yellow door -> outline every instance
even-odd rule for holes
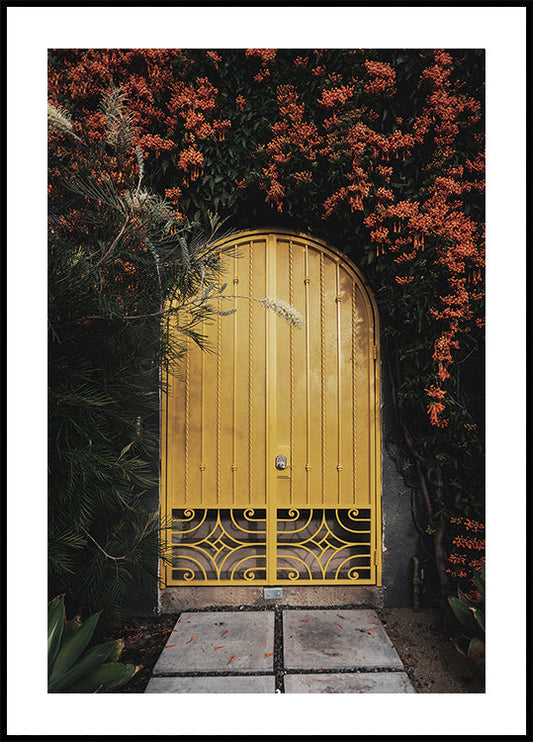
[[[165,522],[173,521],[166,548],[172,563],[165,566],[166,584],[381,584],[380,444],[377,311],[370,293],[356,268],[321,242],[295,233],[255,231],[234,236],[221,245],[228,250],[220,283],[227,283],[225,294],[235,298],[220,301],[220,309],[236,308],[236,312],[203,326],[213,353],[202,351],[192,344],[178,376],[167,376],[162,408],[162,514]],[[255,300],[274,296],[294,306],[304,317],[303,328],[296,328]]]

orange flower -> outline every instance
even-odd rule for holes
[[[414,276],[410,276],[400,277],[396,276],[395,279],[396,282],[401,285],[406,285],[410,284],[414,280]]]
[[[369,79],[365,86],[365,91],[371,95],[375,95],[384,94],[388,96],[392,95],[395,90],[395,84],[396,74],[394,69],[387,62],[365,61],[365,66]]]
[[[438,402],[432,402],[427,408],[428,414],[430,415],[431,425],[439,426],[441,422],[439,416],[443,412],[445,407],[442,403]]]
[[[218,64],[221,60],[221,57],[214,51],[207,51],[206,54],[214,63],[216,68],[218,69]]]
[[[434,385],[431,385],[429,389],[425,389],[425,391],[428,395],[429,396],[433,398],[442,399],[446,394],[446,392],[438,387]]]
[[[323,106],[330,108],[339,105],[343,105],[354,93],[354,86],[340,86],[340,87],[322,91],[322,96],[318,99],[318,103]]]

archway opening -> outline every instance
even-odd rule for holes
[[[219,244],[225,255],[221,282],[235,312],[201,328],[214,352],[208,354],[191,343],[180,376],[165,377],[162,401],[162,464],[161,497],[162,519],[172,522],[166,549],[172,563],[164,566],[165,586],[184,585],[381,584],[381,529],[378,317],[375,302],[360,272],[344,256],[316,239],[287,231],[261,230],[236,234]],[[300,329],[264,307],[264,299],[295,307],[304,317]],[[221,311],[228,308],[227,300],[219,299]]]

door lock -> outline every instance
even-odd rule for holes
[[[287,458],[285,455],[279,454],[281,455],[277,455],[275,461],[275,465],[276,469],[280,470],[284,470],[288,468],[287,463]]]

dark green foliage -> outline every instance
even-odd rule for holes
[[[454,642],[459,653],[469,657],[480,663],[484,663],[485,647],[485,570],[483,565],[480,573],[476,574],[475,579],[476,589],[474,598],[458,590],[458,597],[452,596],[448,597],[449,604],[455,616],[461,625],[463,632]]]
[[[184,338],[202,342],[196,326],[202,317],[210,315],[208,283],[216,276],[218,257],[210,246],[215,224],[207,237],[191,224],[176,219],[168,205],[142,188],[142,158],[132,150],[115,149],[115,171],[104,170],[104,150],[109,156],[110,145],[85,144],[52,129],[50,153],[51,178],[49,260],[49,594],[66,593],[70,608],[83,614],[104,609],[103,622],[118,618],[126,605],[133,589],[156,588],[161,523],[157,516],[159,371],[162,364],[173,365],[185,350]],[[172,340],[165,336],[165,300],[173,288],[180,333]],[[127,130],[127,115],[120,124]],[[115,111],[123,105],[114,100]]]
[[[138,669],[133,665],[125,665],[117,662],[123,648],[123,642],[119,639],[87,648],[93,636],[100,613],[93,614],[84,623],[77,620],[66,621],[64,603],[64,596],[59,596],[48,603],[48,691],[52,693],[85,693],[108,692],[126,684]]]

